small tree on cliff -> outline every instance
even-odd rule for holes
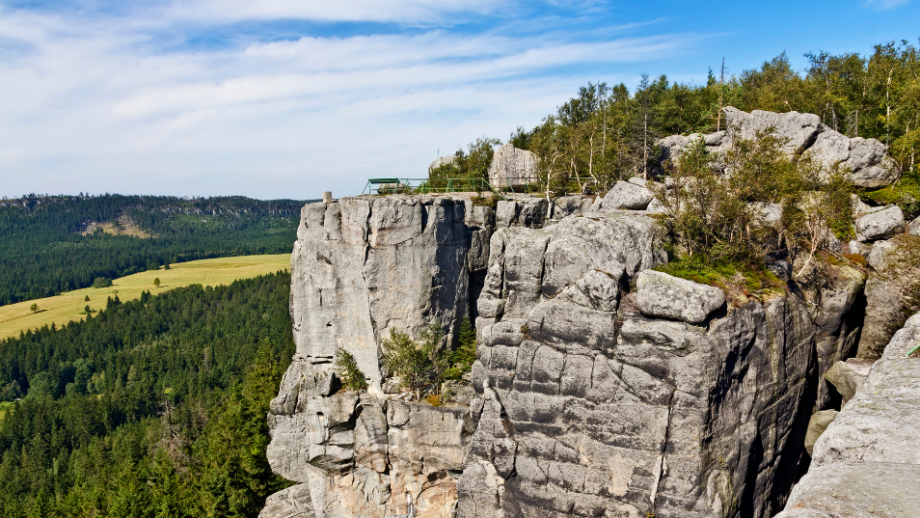
[[[337,348],[335,358],[335,366],[339,377],[344,387],[348,390],[359,391],[367,388],[367,385],[364,374],[358,367],[355,357],[344,349]]]
[[[440,397],[440,383],[449,365],[449,358],[448,351],[440,349],[444,334],[441,324],[433,324],[420,334],[421,342],[417,343],[406,334],[391,329],[390,337],[383,341],[386,351],[384,355],[384,366],[390,371],[400,376],[403,388],[415,391],[417,400],[421,398],[421,389],[433,381],[436,385],[436,392]]]

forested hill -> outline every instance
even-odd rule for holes
[[[285,482],[272,474],[264,452],[269,440],[265,414],[294,350],[288,308],[290,274],[278,273],[214,288],[186,287],[153,297],[146,291],[140,300],[123,303],[111,300],[106,310],[56,330],[47,328],[0,342],[0,496],[0,517],[84,516],[136,517],[231,516],[257,516],[267,495],[286,486]]]
[[[0,305],[48,296],[92,285],[97,278],[110,279],[182,261],[239,255],[286,253],[292,250],[301,207],[307,202],[296,200],[255,200],[243,197],[193,198],[109,195],[99,196],[39,196],[32,194],[16,200],[0,199],[0,297]]]

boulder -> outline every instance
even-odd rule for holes
[[[654,197],[646,208],[646,213],[651,215],[660,214],[666,214],[668,211],[667,207],[656,197]]]
[[[783,208],[781,204],[765,202],[755,202],[750,204],[755,211],[756,222],[766,227],[774,227],[780,223],[782,216]]]
[[[823,128],[820,117],[814,114],[800,113],[793,111],[782,113],[778,113],[756,110],[748,113],[729,106],[723,109],[726,119],[726,124],[733,137],[749,140],[754,139],[758,133],[773,127],[776,136],[786,141],[781,149],[789,155],[801,154],[813,144]]]
[[[909,227],[909,234],[916,236],[920,236],[920,217],[919,217],[910,222]]]
[[[297,484],[279,492],[269,495],[262,510],[259,515],[259,518],[314,518],[315,514],[308,484]]]
[[[436,169],[444,165],[455,165],[457,162],[457,158],[453,154],[448,156],[443,156],[438,158],[429,165],[428,171],[429,175]]]
[[[545,198],[523,198],[499,201],[496,210],[496,228],[518,227],[533,228],[541,228],[547,224],[550,215],[549,204]]]
[[[679,320],[695,324],[703,323],[715,311],[725,305],[725,296],[721,289],[668,275],[654,270],[641,271],[637,280],[637,301],[639,309],[646,316]]]
[[[844,405],[853,398],[860,387],[861,387],[869,373],[874,362],[867,360],[861,360],[852,358],[845,361],[838,361],[824,374],[823,378],[833,385],[837,391],[842,396]]]
[[[645,210],[654,198],[654,193],[647,188],[630,182],[618,181],[610,191],[602,198],[596,201],[592,210],[598,212],[624,209],[633,210]]]
[[[808,428],[805,439],[805,449],[811,457],[813,453],[814,444],[838,415],[838,411],[834,410],[826,410],[817,412],[810,417]]]
[[[495,151],[488,173],[489,177],[489,183],[496,189],[513,188],[520,188],[538,183],[539,179],[536,168],[537,156],[529,151],[515,148],[512,144],[505,144]]]
[[[905,353],[920,342],[920,314],[912,316],[889,342],[880,360],[874,365],[853,399],[844,407],[814,445],[813,458],[808,473],[799,481],[778,518],[879,517],[913,517],[920,508],[920,493],[911,490],[920,476],[920,404],[920,383],[920,360],[905,357]]]
[[[886,239],[902,233],[904,233],[905,220],[902,210],[897,206],[890,206],[883,209],[866,214],[856,219],[855,223],[857,234],[862,236],[867,240],[871,240]]]
[[[888,155],[884,144],[875,139],[849,138],[821,123],[819,116],[794,112],[776,113],[757,110],[748,113],[729,106],[724,109],[727,130],[707,135],[692,134],[688,136],[672,135],[657,142],[662,153],[658,160],[675,162],[691,144],[701,138],[705,140],[707,150],[716,155],[712,167],[722,171],[726,165],[719,163],[718,156],[731,149],[735,138],[752,139],[760,132],[772,127],[776,136],[785,141],[782,150],[789,156],[810,155],[826,166],[848,172],[848,178],[857,186],[868,189],[876,189],[892,184],[898,177],[896,164]]]
[[[552,220],[560,220],[569,216],[583,214],[590,211],[594,201],[593,197],[580,195],[570,195],[557,198],[553,200],[552,209]]]
[[[876,242],[868,256],[869,270],[865,288],[866,304],[865,316],[857,353],[858,358],[868,360],[878,359],[886,345],[914,307],[916,295],[920,289],[920,268],[915,259],[920,248],[920,238],[906,234],[890,240]]]

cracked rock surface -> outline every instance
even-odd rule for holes
[[[920,358],[907,358],[906,353],[920,342],[920,313],[910,318],[891,340],[879,361],[873,365],[866,380],[816,442],[813,461],[808,472],[794,489],[784,510],[777,518],[880,517],[905,518],[915,516],[920,508],[920,494],[913,489],[920,478],[920,437],[916,432],[920,424],[920,407],[916,404],[920,395]]]

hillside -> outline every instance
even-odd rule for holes
[[[109,287],[85,288],[46,298],[26,301],[0,307],[0,339],[18,336],[23,331],[54,325],[60,327],[72,322],[84,320],[87,316],[86,307],[93,314],[106,308],[108,301],[116,297],[123,302],[140,298],[146,290],[157,295],[167,291],[195,284],[206,286],[228,285],[235,280],[245,279],[289,269],[290,254],[276,254],[207,259],[174,264],[170,269],[149,270],[117,279]],[[154,285],[157,278],[161,284]],[[35,311],[30,307],[35,304]]]
[[[0,201],[0,305],[47,297],[92,285],[97,278],[113,279],[174,263],[199,259],[245,255],[290,253],[303,201],[289,200],[260,201],[241,197],[202,198],[188,199],[169,197],[106,195],[97,197],[77,196],[42,196],[30,195],[21,199]]]
[[[0,476],[0,516],[255,516],[268,494],[287,485],[271,472],[264,455],[268,437],[265,421],[269,401],[294,350],[287,308],[290,278],[286,273],[263,276],[213,288],[193,286],[112,306],[87,319],[55,330],[46,329],[0,343]]]

